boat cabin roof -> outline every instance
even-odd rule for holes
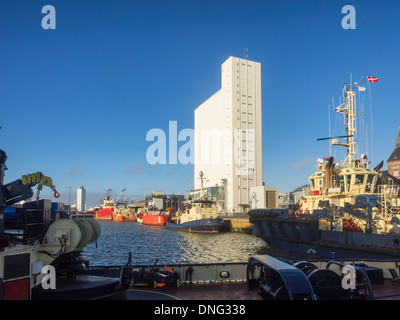
[[[374,174],[379,175],[377,174],[379,173],[374,170],[367,168],[344,168],[346,169],[341,169],[338,174],[339,175],[359,174]],[[319,171],[314,173],[308,178],[312,179],[311,178],[323,177],[325,176],[325,172],[323,171]]]
[[[342,169],[339,173],[339,175],[350,174],[354,174],[352,173],[359,174],[379,174],[374,170],[366,168],[344,168],[346,169]]]

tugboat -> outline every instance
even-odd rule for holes
[[[109,221],[113,220],[113,215],[115,207],[115,204],[110,195],[110,193],[111,189],[108,188],[103,200],[103,202],[101,205],[101,209],[97,211],[96,210],[95,218],[99,220],[104,220]]]
[[[215,202],[204,198],[203,185],[203,173],[201,170],[200,175],[201,182],[200,199],[190,201],[188,204],[188,208],[182,213],[177,216],[176,219],[169,221],[165,226],[170,229],[189,232],[210,233],[219,233],[220,229],[223,225],[223,220],[219,216],[217,206]]]
[[[110,193],[111,189],[108,188],[103,200],[100,210],[96,211],[95,215],[96,219],[101,220],[123,222],[132,221],[136,221],[136,218],[133,212],[133,209],[128,207],[125,203],[122,202],[122,192],[120,200],[116,205],[111,197]]]
[[[6,156],[5,152],[0,149],[0,300],[62,300],[124,298],[132,278],[132,267],[129,260],[126,266],[118,267],[89,267],[89,262],[81,256],[81,252],[87,244],[96,242],[101,232],[100,226],[93,215],[80,214],[53,220],[51,216],[51,200],[39,199],[39,194],[43,186],[49,186],[53,191],[56,198],[60,195],[52,183],[52,179],[39,172],[22,176],[22,178],[3,185]],[[3,213],[4,209],[11,206],[22,219],[16,225],[5,219]],[[32,198],[34,193],[31,187],[37,185],[36,201],[26,202],[22,205],[15,206],[18,202]]]
[[[320,209],[329,205],[333,205],[339,207],[344,207],[346,203],[354,204],[355,200],[358,195],[364,195],[370,199],[377,199],[378,195],[377,187],[380,177],[380,170],[383,164],[383,161],[372,170],[368,166],[370,163],[366,155],[362,153],[359,159],[354,159],[357,154],[356,130],[356,95],[353,89],[357,87],[359,83],[356,83],[352,86],[344,86],[344,103],[333,109],[338,113],[344,114],[346,127],[347,135],[338,137],[319,138],[317,141],[330,140],[332,145],[347,147],[347,154],[345,160],[341,163],[336,162],[333,156],[324,159],[319,158],[316,165],[317,171],[308,178],[309,182],[309,188],[305,190],[304,195],[296,211],[312,213],[316,209]],[[340,142],[339,139],[345,139],[347,142]]]
[[[400,258],[400,221],[398,217],[400,210],[398,206],[398,195],[389,199],[388,192],[394,189],[393,184],[399,184],[399,180],[392,176],[392,185],[384,185],[380,183],[382,162],[373,169],[368,168],[369,162],[366,155],[362,155],[359,159],[354,158],[357,153],[356,132],[356,94],[354,90],[358,87],[358,82],[348,86],[344,84],[344,103],[335,109],[337,113],[345,114],[346,136],[322,138],[317,140],[332,140],[332,145],[339,145],[347,148],[346,159],[341,163],[337,163],[333,157],[318,160],[317,171],[309,177],[309,188],[302,191],[304,195],[295,206],[285,209],[258,209],[249,211],[250,221],[253,225],[253,235],[263,238],[270,247],[301,254],[339,259],[348,257],[377,258]],[[345,138],[345,142],[338,141]]]

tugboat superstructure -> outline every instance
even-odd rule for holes
[[[253,226],[253,235],[263,238],[270,247],[295,253],[311,255],[321,257],[349,258],[360,257],[365,258],[400,257],[400,193],[400,180],[388,173],[389,180],[384,185],[381,170],[383,161],[373,169],[369,168],[370,162],[365,154],[357,157],[358,152],[356,138],[357,133],[356,124],[356,95],[355,91],[359,86],[357,82],[349,86],[344,85],[344,102],[334,109],[345,116],[346,135],[319,139],[317,140],[331,140],[331,144],[346,147],[347,151],[344,161],[340,163],[335,160],[333,156],[318,160],[317,171],[309,177],[309,187],[303,189],[303,195],[297,204],[285,209],[255,209],[249,211],[250,221]]]
[[[335,111],[344,115],[346,130],[347,135],[336,137],[321,138],[317,140],[329,140],[332,145],[347,147],[347,152],[346,157],[342,163],[337,162],[332,156],[318,160],[316,167],[317,171],[308,178],[310,187],[303,190],[303,197],[297,209],[301,212],[306,212],[311,213],[316,209],[321,209],[327,206],[332,206],[343,207],[346,203],[355,204],[355,198],[359,195],[373,196],[378,197],[378,185],[382,163],[374,169],[369,168],[370,162],[365,154],[361,154],[360,158],[356,158],[358,152],[356,136],[357,132],[356,125],[357,110],[356,109],[356,94],[353,90],[358,87],[358,83],[348,86],[344,84],[344,102],[339,106],[334,108]],[[346,141],[341,142],[342,138]]]

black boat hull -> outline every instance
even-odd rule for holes
[[[326,258],[335,260],[340,259],[387,259],[400,258],[400,253],[389,250],[382,250],[382,248],[367,248],[352,246],[344,246],[340,244],[328,243],[327,242],[303,243],[295,241],[267,238],[269,237],[263,237],[264,240],[270,248],[284,251],[292,253],[294,257],[299,258],[305,257],[312,258]]]
[[[205,233],[218,233],[223,225],[223,219],[219,218],[209,218],[207,219],[203,219],[195,220],[187,222],[180,224],[169,222],[166,225],[167,228],[175,230],[188,232]]]
[[[336,231],[326,230],[319,230],[319,221],[311,217],[304,219],[291,218],[285,211],[270,210],[264,212],[250,213],[250,222],[253,226],[253,235],[264,239],[270,248],[282,250],[303,256],[312,256],[316,258],[344,259],[355,258],[370,258],[375,259],[396,258],[400,258],[400,235],[390,234],[386,235],[380,234],[370,234],[355,232]]]

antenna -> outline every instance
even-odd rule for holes
[[[368,123],[366,126],[366,132],[367,130],[366,137],[366,154],[369,154],[367,153],[368,151]]]
[[[328,114],[329,130],[329,137],[331,137],[331,132],[330,117],[330,105],[328,105]],[[330,157],[332,152],[331,147],[331,142],[329,142],[329,155]],[[332,99],[332,104],[333,102],[333,97]],[[334,104],[333,105],[334,107]]]
[[[372,94],[371,85],[369,81],[368,82],[368,91],[369,105],[370,123],[370,141],[371,147],[370,145],[371,155],[371,163],[373,160],[373,118],[372,99]]]

